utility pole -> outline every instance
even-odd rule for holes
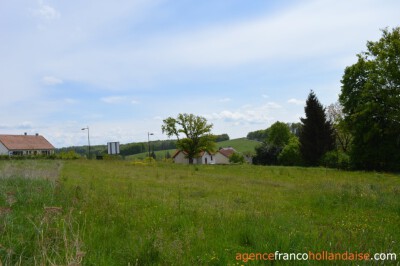
[[[91,150],[90,146],[90,142],[89,131],[89,127],[88,126],[85,128],[80,129],[83,130],[87,130],[88,134],[88,159],[90,159],[91,152],[90,148]]]
[[[149,136],[151,135],[155,135],[152,133],[148,132],[148,157],[150,157],[150,143]]]

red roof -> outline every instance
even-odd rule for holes
[[[219,152],[226,157],[230,157],[234,152],[235,154],[235,150],[232,148],[222,148],[217,152]]]
[[[53,145],[49,142],[42,136],[40,135],[0,135],[0,142],[9,150],[50,150],[55,149]]]

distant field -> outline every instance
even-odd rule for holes
[[[45,264],[70,265],[137,265],[247,265],[242,261],[235,260],[238,253],[263,252],[319,252],[325,250],[335,252],[396,252],[400,257],[400,176],[392,174],[336,171],[322,168],[270,167],[247,165],[201,165],[193,166],[159,163],[155,164],[135,163],[124,161],[77,161],[0,161],[0,258],[3,265],[38,265]],[[291,261],[291,265],[310,264]],[[263,260],[255,264],[267,265]]]
[[[226,147],[230,146],[234,148],[239,152],[249,152],[253,154],[255,153],[255,146],[256,148],[259,144],[260,146],[260,142],[252,140],[249,140],[245,138],[237,138],[239,139],[234,139],[226,141],[218,142],[217,144],[217,148],[220,147]]]
[[[156,151],[154,152],[157,160],[162,159],[164,159],[166,156],[167,152],[169,152],[170,156],[173,156],[176,150],[177,149],[169,149],[171,150],[166,150]],[[126,160],[142,160],[147,157],[148,157],[148,152],[143,152],[145,153],[142,153],[126,156],[125,157]]]

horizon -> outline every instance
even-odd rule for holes
[[[324,1],[309,0],[301,1],[253,1],[249,3],[240,1],[191,1],[143,0],[111,2],[106,0],[95,2],[41,0],[16,2],[5,0],[0,11],[0,28],[3,38],[0,44],[0,55],[2,59],[0,83],[2,95],[0,102],[4,110],[0,116],[0,134],[40,134],[56,147],[85,146],[87,142],[87,132],[80,129],[89,126],[91,145],[104,145],[108,142],[132,143],[147,142],[147,132],[154,132],[153,138],[168,139],[161,131],[162,120],[170,116],[176,117],[178,113],[191,113],[204,117],[214,125],[213,134],[228,134],[231,139],[245,137],[248,132],[267,128],[276,121],[299,122],[304,115],[304,105],[309,92],[313,90],[324,107],[337,101],[341,86],[340,81],[346,67],[356,63],[358,54],[366,50],[366,41],[377,41],[381,36],[381,29],[399,27],[398,14],[400,2],[393,0]]]

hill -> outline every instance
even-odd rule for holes
[[[220,147],[232,147],[239,152],[244,153],[249,153],[254,154],[255,152],[255,147],[259,145],[261,143],[259,142],[254,140],[250,140],[246,138],[237,138],[239,139],[235,139],[219,142],[217,144],[217,148]]]

